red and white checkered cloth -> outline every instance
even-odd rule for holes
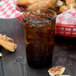
[[[55,35],[57,35],[69,37],[76,37],[76,9],[69,9],[71,10],[67,10],[67,11],[62,13],[57,16],[56,20],[56,24]]]
[[[16,5],[16,0],[1,0],[0,5],[0,18],[5,19],[9,19],[18,17],[23,14],[21,13],[23,12],[18,11],[17,9],[18,7]]]
[[[18,8],[18,6],[16,4],[16,0],[1,0],[0,5],[0,18],[8,19],[12,18],[16,18],[22,15],[22,12],[21,12],[17,10]],[[56,24],[76,24],[76,9],[71,9],[63,13],[61,13],[61,14],[57,16],[56,20]],[[22,9],[22,8],[21,7],[21,9]]]
[[[76,9],[69,9],[71,10],[67,10],[67,11],[62,13],[57,16],[56,20],[56,24],[64,24],[69,25],[67,24],[72,25],[76,25]]]

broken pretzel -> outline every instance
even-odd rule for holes
[[[15,48],[16,50],[17,45],[15,44],[13,39],[9,37],[8,37],[5,35],[0,34],[0,45],[7,50],[11,52],[14,52]]]

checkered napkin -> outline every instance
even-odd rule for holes
[[[20,16],[21,14],[22,16],[22,12],[21,12],[17,10],[18,8],[16,5],[16,0],[1,0],[0,3],[0,18],[3,19],[7,19],[16,18]]]
[[[62,13],[57,16],[56,20],[56,24],[60,24],[63,25],[61,24],[65,25],[63,24],[70,25],[76,25],[76,9],[69,9],[71,10],[67,10],[67,11]]]

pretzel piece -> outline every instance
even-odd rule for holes
[[[20,5],[25,6],[30,5],[34,3],[38,2],[38,0],[17,0],[17,5]]]
[[[16,50],[17,45],[15,44],[13,39],[8,37],[5,35],[0,34],[0,45],[6,49],[11,52],[14,52],[15,48]]]
[[[48,1],[44,0],[39,0],[39,1],[29,6],[28,9],[37,8],[49,8],[53,6],[56,2],[56,0],[46,0]]]
[[[64,0],[66,1],[66,5],[67,5],[69,9],[72,8],[76,8],[76,1],[74,0]]]
[[[58,0],[56,4],[59,8],[60,7],[64,5],[66,3],[62,2],[64,1]]]
[[[57,75],[55,76],[60,76],[64,73],[65,69],[65,67],[61,66],[56,66],[54,67],[53,67],[48,70],[49,74],[49,75],[53,76]]]
[[[61,6],[59,10],[60,12],[64,12],[69,9],[66,5],[62,5],[64,6]]]

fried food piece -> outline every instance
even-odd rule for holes
[[[56,76],[54,75],[60,76],[64,73],[65,69],[65,67],[61,66],[54,66],[56,67],[52,67],[52,68],[48,70],[50,76]]]
[[[50,8],[55,4],[57,0],[46,0],[48,1],[44,0],[39,0],[38,2],[33,4],[28,7],[28,9],[37,8]]]
[[[38,2],[38,0],[17,0],[17,5],[22,5],[23,6],[30,5],[34,3]]]
[[[2,35],[0,33],[0,36],[2,36],[2,39],[6,41],[14,42],[15,41],[11,38],[6,36],[7,35]]]
[[[64,12],[69,9],[66,5],[62,5],[64,6],[61,6],[59,10],[60,12]]]
[[[67,5],[69,9],[72,8],[76,8],[76,0],[64,0],[66,1],[66,5]]]
[[[0,34],[0,45],[6,49],[11,52],[14,52],[15,48],[16,50],[17,45],[15,44],[13,39],[8,37],[5,35]]]
[[[66,3],[62,2],[64,1],[58,0],[56,4],[59,8],[60,7],[64,5]]]

